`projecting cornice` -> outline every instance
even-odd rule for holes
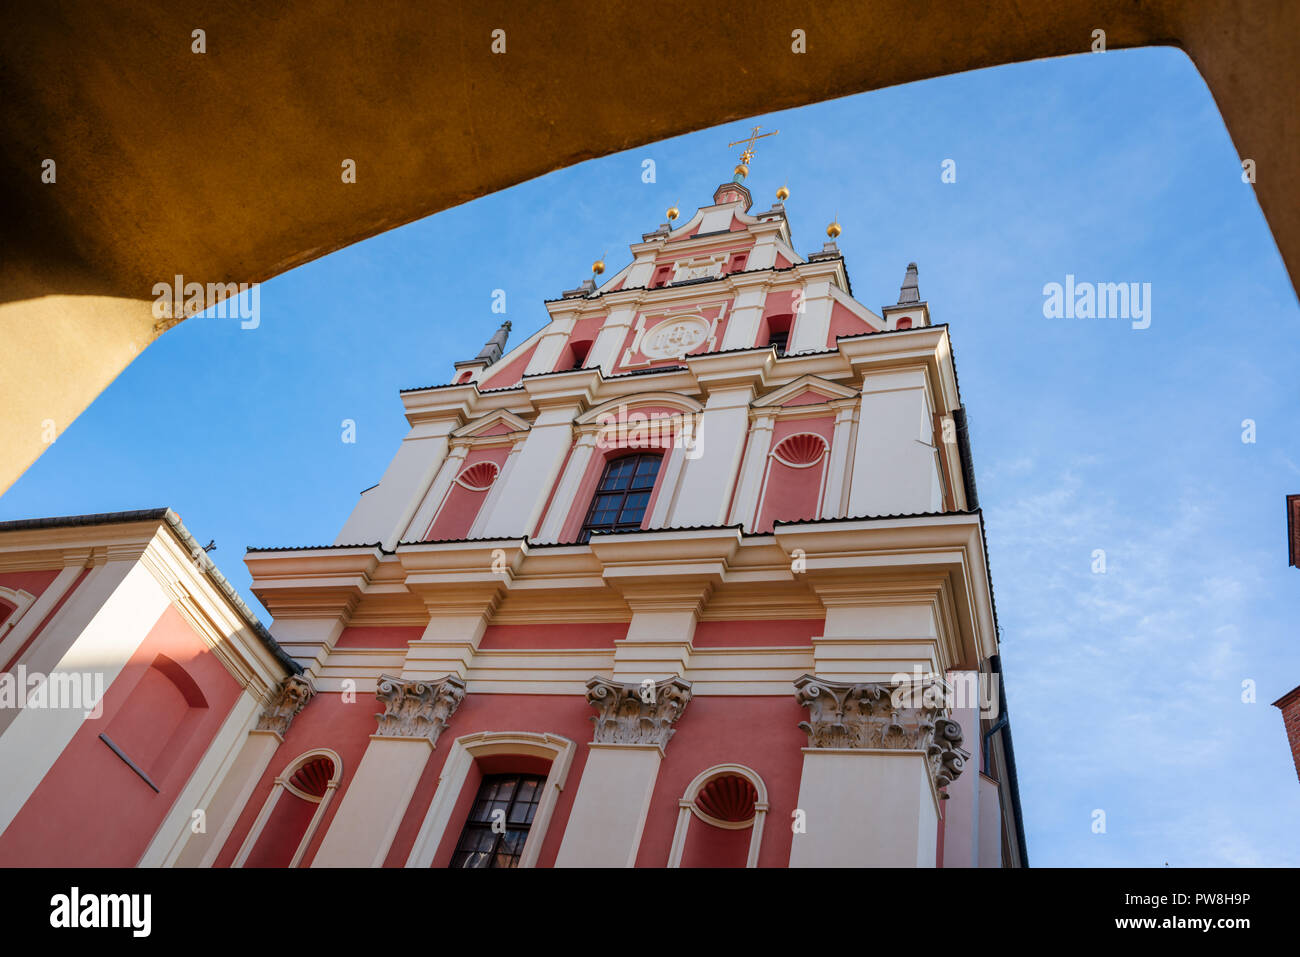
[[[436,607],[442,614],[453,608],[490,610],[495,607],[510,585],[528,555],[529,545],[525,539],[497,539],[485,541],[411,544],[399,546],[395,554],[403,572],[403,583],[408,592],[417,596],[430,608]]]
[[[592,552],[601,565],[603,578],[617,589],[643,584],[677,582],[719,584],[725,580],[728,569],[741,544],[741,530],[734,528],[695,529],[636,532],[593,536],[590,545]]]
[[[275,619],[302,618],[324,618],[346,616],[368,588],[383,558],[379,545],[357,546],[273,550],[249,549],[245,556],[245,563],[253,578],[251,589]]]
[[[912,600],[928,594],[935,605],[937,619],[945,628],[951,667],[978,668],[980,662],[997,651],[996,626],[979,514],[950,513],[913,517],[854,519],[777,525],[773,533],[780,547],[799,561],[809,586],[815,589],[824,602],[870,603]]]
[[[947,412],[961,405],[953,365],[950,339],[945,325],[933,325],[917,329],[892,331],[841,339],[838,344],[839,351],[847,359],[855,374],[860,376],[909,367],[923,366],[935,395],[936,411]]]
[[[894,604],[929,605],[947,667],[975,667],[997,649],[992,600],[978,513],[937,513],[917,516],[827,520],[777,525],[773,534],[748,534],[735,527],[654,530],[594,536],[589,544],[535,545],[524,538],[399,544],[393,554],[381,554],[377,548],[339,548],[249,553],[254,589],[277,617],[317,618],[340,614],[371,624],[425,625],[431,608],[493,609],[494,622],[627,621],[633,604],[661,602],[693,604],[701,618],[816,618],[834,607],[879,607]]]

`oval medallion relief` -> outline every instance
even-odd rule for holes
[[[653,359],[679,358],[706,341],[710,324],[700,316],[688,316],[670,319],[659,323],[645,335],[641,345],[642,354]]]

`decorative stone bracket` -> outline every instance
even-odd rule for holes
[[[586,683],[588,702],[599,710],[599,714],[591,718],[596,723],[593,743],[655,745],[664,748],[675,731],[673,725],[683,712],[692,697],[691,682],[676,676],[655,683],[648,680],[639,684],[618,682],[596,675]]]
[[[853,683],[830,681],[805,674],[795,681],[796,701],[809,709],[809,720],[797,725],[809,735],[809,748],[912,750],[924,752],[936,787],[941,790],[958,777],[971,753],[961,747],[963,735],[960,725],[946,716],[942,708],[927,704],[925,695],[919,707],[907,705],[915,696],[914,689],[882,683]]]
[[[286,735],[293,719],[306,705],[316,692],[310,679],[305,675],[290,675],[281,683],[271,704],[267,706],[259,718],[255,731],[271,731],[277,733],[282,737]]]
[[[451,717],[467,693],[465,682],[452,674],[437,681],[406,680],[388,675],[380,675],[375,697],[385,705],[385,712],[376,715],[378,722],[377,737],[427,738],[434,745]]]

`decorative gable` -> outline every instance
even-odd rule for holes
[[[855,391],[831,381],[811,374],[807,374],[772,392],[756,400],[752,406],[756,408],[777,408],[820,404],[840,400],[852,399],[858,395]]]
[[[529,424],[517,415],[505,410],[499,410],[467,423],[454,431],[451,435],[455,438],[482,439],[508,435],[530,429]]]

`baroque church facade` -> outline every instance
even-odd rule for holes
[[[506,322],[475,359],[455,363],[449,383],[401,392],[410,429],[378,484],[364,492],[332,545],[248,550],[253,591],[274,618],[268,631],[238,597],[173,512],[162,510],[0,523],[0,722],[0,864],[216,867],[544,867],[1027,866],[982,520],[948,328],[933,323],[911,263],[897,301],[875,313],[855,300],[833,223],[821,250],[796,254],[783,201],[754,212],[744,164],[683,224],[678,213],[630,247],[630,262],[547,301],[548,323],[511,348]]]

